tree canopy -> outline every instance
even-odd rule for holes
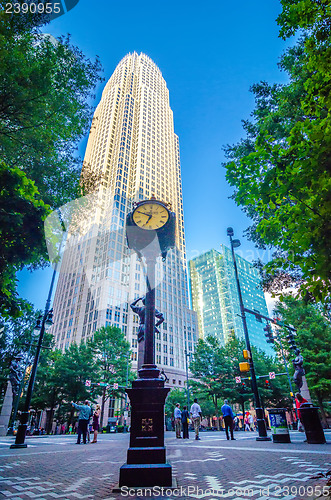
[[[119,328],[112,326],[101,327],[101,328],[94,333],[93,338],[89,341],[89,346],[96,360],[99,381],[105,384],[102,394],[101,415],[101,422],[103,419],[104,407],[106,400],[113,396],[119,396],[124,394],[124,387],[126,387],[126,377],[128,377],[128,382],[134,378],[131,372],[130,345]],[[118,383],[119,389],[115,391],[113,387],[114,383]]]
[[[245,385],[235,383],[235,377],[240,376],[248,379],[249,373],[243,377],[239,370],[239,364],[243,359],[244,342],[234,337],[223,347],[216,338],[209,336],[206,340],[199,339],[195,351],[193,360],[190,364],[190,369],[193,375],[193,379],[190,383],[201,400],[212,400],[214,408],[214,415],[218,416],[224,399],[228,399],[233,403],[237,403],[243,406],[249,400],[253,401],[253,395],[249,380],[241,380]],[[270,372],[283,373],[283,365],[259,350],[252,348],[256,376],[262,378],[257,380],[264,407],[290,406],[288,382],[284,376],[277,377],[266,387],[265,383],[266,377]]]
[[[16,316],[21,309],[21,302],[17,300],[15,275],[17,270],[21,269],[24,265],[35,264],[46,252],[43,222],[50,211],[48,206],[42,200],[34,182],[29,179],[26,174],[17,167],[10,168],[0,160],[0,262],[0,313],[4,316]]]
[[[105,403],[107,399],[113,396],[121,397],[124,393],[127,374],[129,385],[135,376],[131,371],[131,357],[130,346],[121,330],[115,327],[110,326],[100,328],[87,343],[83,342],[79,345],[73,343],[63,352],[57,349],[53,350],[43,349],[40,357],[31,406],[34,410],[49,409],[47,428],[47,432],[50,432],[56,407],[56,417],[63,421],[67,419],[72,422],[74,411],[70,402],[84,401],[86,399],[94,401],[102,395],[102,418]],[[50,334],[44,343],[46,347],[50,345]],[[119,389],[114,391],[113,386],[114,382],[119,385]],[[91,380],[91,387],[86,387],[86,380]],[[20,317],[14,321],[23,323]]]
[[[0,153],[2,158],[9,167],[19,167],[35,182],[44,202],[55,208],[72,199],[76,195],[81,163],[76,154],[78,142],[85,136],[92,114],[92,109],[88,101],[93,95],[93,90],[97,82],[101,80],[99,73],[101,68],[98,58],[93,63],[76,47],[70,44],[69,36],[57,39],[42,33],[32,25],[18,34],[16,27],[11,26],[10,17],[2,15],[0,25],[0,78],[2,82],[0,93]]]
[[[22,363],[25,367],[33,358],[34,348],[29,346],[34,343],[34,331],[36,324],[37,316],[39,316],[39,312],[34,311],[32,304],[21,299],[20,304],[21,316],[17,318],[13,318],[9,317],[5,318],[0,316],[0,395],[4,394],[7,384],[10,366],[12,360],[17,354],[22,356]]]
[[[76,151],[79,143],[86,133],[92,116],[91,100],[95,86],[101,79],[99,58],[92,62],[76,47],[71,44],[69,35],[57,39],[40,31],[39,27],[48,22],[48,15],[25,13],[9,15],[4,12],[5,2],[0,0],[0,8],[0,166],[0,219],[1,224],[0,241],[0,314],[19,315],[19,305],[17,301],[15,275],[16,271],[29,264],[39,265],[47,255],[43,232],[43,222],[49,211],[76,197],[79,192],[79,175],[81,163]]]
[[[302,296],[307,294],[316,301],[329,300],[331,276],[330,255],[331,228],[330,215],[331,210],[330,195],[331,179],[329,174],[331,167],[331,87],[329,78],[331,55],[331,7],[329,1],[309,0],[282,0],[283,10],[277,21],[281,27],[280,34],[284,39],[301,31],[301,36],[295,45],[285,52],[279,64],[281,70],[287,72],[290,83],[282,85],[261,82],[252,86],[256,104],[250,120],[243,121],[246,137],[237,144],[224,147],[228,161],[225,165],[227,181],[235,188],[234,198],[252,220],[253,224],[247,231],[248,237],[261,247],[267,246],[276,250],[272,260],[264,266],[266,286],[272,291],[280,291],[289,284],[299,284]]]

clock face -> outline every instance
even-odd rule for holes
[[[167,222],[169,218],[169,213],[167,209],[162,205],[157,203],[149,202],[141,205],[136,208],[133,213],[133,220],[136,225],[144,229],[149,230],[155,230],[160,228],[164,226]]]

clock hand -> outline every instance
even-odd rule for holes
[[[152,214],[148,213],[147,213],[140,211],[137,210],[137,211],[135,212],[140,213],[144,215],[149,216]]]
[[[149,222],[153,215],[151,213],[148,218],[148,219],[144,225],[146,226]]]

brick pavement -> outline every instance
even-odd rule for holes
[[[44,436],[27,439],[28,449],[10,450],[9,445],[14,438],[0,438],[0,499],[21,500],[37,499],[41,500],[60,499],[65,500],[84,499],[117,500],[125,498],[160,498],[164,499],[185,498],[213,500],[226,499],[233,500],[244,498],[271,500],[280,499],[284,500],[316,498],[326,481],[325,475],[331,470],[330,439],[326,445],[310,445],[303,443],[304,435],[297,433],[291,433],[292,444],[275,444],[271,442],[255,442],[256,435],[236,432],[237,441],[226,441],[223,432],[201,433],[201,441],[189,440],[175,440],[174,433],[166,432],[167,456],[177,480],[178,488],[172,491],[151,491],[144,496],[142,491],[135,492],[126,490],[121,493],[111,493],[118,480],[119,468],[126,460],[126,452],[128,445],[128,435],[115,434],[99,436],[99,444],[75,445],[75,436]],[[326,494],[320,498],[328,498]]]

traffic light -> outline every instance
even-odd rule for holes
[[[243,355],[244,359],[249,360],[247,359],[251,359],[251,355],[249,351],[245,349],[243,351]]]
[[[265,381],[265,386],[268,390],[270,387],[270,382],[267,378]]]
[[[240,372],[246,372],[250,371],[250,364],[247,362],[241,362],[243,363],[239,363],[239,366]]]
[[[274,340],[272,329],[270,324],[268,323],[264,329],[267,343],[274,343],[275,339]]]
[[[288,343],[291,349],[296,350],[297,348],[294,338],[294,335],[291,331],[286,337]]]

